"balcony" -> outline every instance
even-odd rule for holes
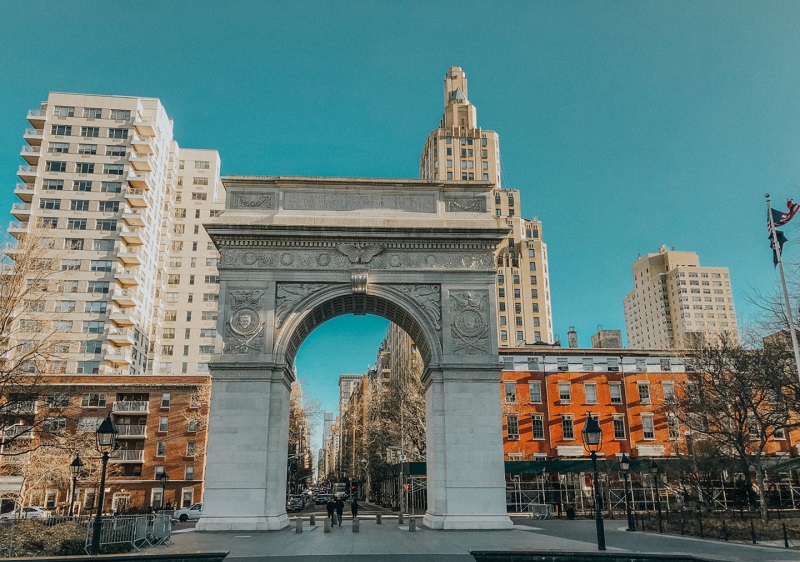
[[[17,175],[23,182],[28,183],[33,183],[38,175],[38,171],[37,167],[33,166],[26,165],[22,165],[18,167]]]
[[[122,310],[118,309],[112,309],[109,318],[113,324],[117,327],[129,327],[134,325],[134,320],[132,315]]]
[[[3,431],[4,438],[5,440],[24,439],[33,439],[34,435],[32,426],[19,424],[6,427]]]
[[[142,425],[137,425],[128,424],[124,425],[116,425],[118,432],[118,438],[125,439],[142,439],[146,438],[146,426]]]
[[[22,183],[17,183],[15,187],[14,194],[21,200],[25,202],[29,203],[33,200],[34,191],[33,186],[28,184]]]
[[[139,246],[143,245],[141,233],[142,232],[141,227],[131,226],[123,227],[120,232],[120,236],[128,246]]]
[[[127,225],[134,226],[144,226],[145,224],[144,218],[142,212],[138,211],[129,208],[123,210],[122,218]]]
[[[148,172],[152,171],[152,168],[149,157],[148,155],[144,154],[133,153],[131,156],[129,161],[132,169],[139,171],[143,171]]]
[[[121,264],[125,267],[133,267],[141,265],[140,254],[139,248],[130,248],[124,247],[118,252],[117,257]]]
[[[40,147],[36,147],[27,145],[23,145],[21,151],[21,157],[29,164],[34,166],[38,164],[41,154]]]
[[[24,140],[31,146],[40,146],[43,141],[43,130],[39,129],[26,129],[26,130],[23,136]]]
[[[133,121],[133,125],[136,130],[136,133],[142,137],[152,137],[155,133],[154,124],[152,119],[147,117],[136,116]]]
[[[9,225],[7,229],[7,233],[13,236],[18,239],[28,232],[28,222],[10,221]]]
[[[131,173],[126,177],[127,181],[131,187],[143,189],[148,190],[151,188],[149,178],[146,172],[140,172],[136,173]]]
[[[115,289],[112,294],[112,299],[116,305],[121,308],[128,308],[135,307],[137,303],[136,300],[136,295],[134,291],[132,291],[121,289]]]
[[[127,268],[118,268],[115,273],[114,277],[117,283],[124,288],[138,286],[139,282],[137,278],[136,273],[134,270]]]
[[[30,460],[30,452],[16,455],[10,454],[4,454],[0,455],[0,464],[27,464]]]
[[[113,463],[142,463],[144,455],[143,456],[144,450],[118,450],[109,460]]]
[[[124,347],[131,346],[135,343],[133,338],[129,329],[111,329],[108,334],[107,338],[109,342],[118,347]]]
[[[109,347],[105,353],[104,359],[106,363],[113,367],[127,366],[132,363],[132,357],[129,349],[117,348]]]
[[[43,127],[46,120],[46,105],[44,109],[33,109],[28,111],[27,118],[28,122],[34,127],[40,128]]]
[[[149,401],[114,401],[112,408],[112,413],[119,414],[149,414]]]
[[[125,194],[125,199],[128,205],[133,208],[147,208],[146,191],[142,189],[133,188],[129,187]]]
[[[144,139],[135,135],[131,136],[131,143],[134,149],[140,154],[153,154],[153,145],[152,140],[148,139]]]
[[[11,213],[14,217],[23,221],[27,221],[31,214],[31,203],[13,203],[12,206]]]

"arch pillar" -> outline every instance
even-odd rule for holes
[[[293,377],[285,365],[269,364],[247,365],[217,362],[213,364],[211,411],[208,436],[203,515],[196,526],[199,531],[253,530],[261,531],[282,529],[290,524],[285,509],[287,472],[286,461],[288,452],[289,394]]]

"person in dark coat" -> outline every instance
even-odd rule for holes
[[[340,496],[335,503],[337,517],[338,521],[338,525],[341,526],[344,507],[344,502]]]
[[[352,518],[356,520],[357,517],[359,506],[357,502],[357,498],[354,498],[351,503],[351,508]]]
[[[331,524],[333,525],[335,524],[334,513],[336,508],[336,504],[332,496],[328,501],[326,505],[326,509],[328,514],[328,516],[331,520]]]

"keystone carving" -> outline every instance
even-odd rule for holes
[[[230,292],[228,296],[228,307],[229,315],[226,325],[225,333],[223,337],[224,347],[223,353],[230,354],[247,354],[261,351],[264,342],[259,337],[263,330],[263,321],[259,311],[262,307],[262,302],[263,291],[247,290],[236,290]]]
[[[453,353],[462,354],[472,355],[484,353],[489,353],[489,323],[486,317],[488,291],[463,291],[450,293],[450,297],[453,314],[453,321],[451,327],[451,333],[453,340]]]
[[[370,262],[372,258],[384,251],[384,247],[379,245],[344,244],[339,244],[337,247],[338,251],[347,256],[350,262],[356,264],[365,264]]]

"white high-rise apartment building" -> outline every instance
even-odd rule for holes
[[[657,253],[640,256],[633,265],[634,288],[624,300],[625,317],[629,348],[638,349],[683,349],[696,347],[704,342],[713,342],[714,338],[724,333],[738,341],[738,331],[728,268],[701,266],[697,253],[671,250],[662,245]]]
[[[28,164],[20,167],[15,194],[22,200],[11,209],[18,222],[12,222],[7,232],[19,238],[32,225],[44,225],[46,240],[60,255],[60,292],[47,304],[59,313],[60,331],[67,333],[61,371],[70,374],[203,374],[215,349],[218,282],[216,263],[218,255],[201,224],[224,209],[224,190],[220,180],[220,160],[216,150],[181,149],[173,138],[173,123],[157,98],[52,93],[39,109],[28,112],[28,120],[33,128],[26,130],[21,154]]]
[[[481,129],[477,124],[477,110],[467,99],[467,77],[460,67],[451,67],[444,78],[444,113],[439,127],[429,134],[420,159],[420,177],[424,179],[480,181],[494,183],[494,209],[499,226],[511,228],[506,241],[498,250],[496,255],[497,265],[498,339],[500,347],[520,347],[537,342],[552,342],[554,338],[549,280],[547,246],[542,239],[542,223],[537,219],[528,220],[521,217],[519,190],[502,188],[500,161],[499,138],[497,132]]]

